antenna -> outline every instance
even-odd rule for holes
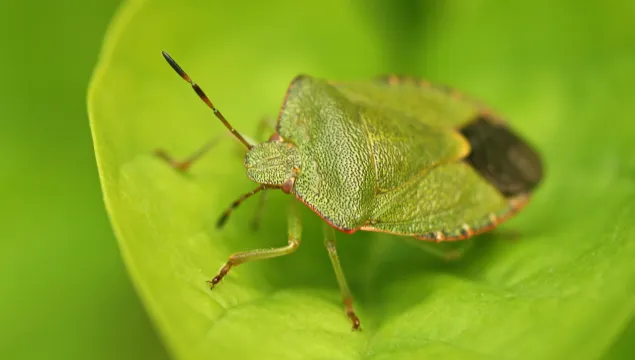
[[[163,51],[162,53],[165,59],[176,72],[186,81],[191,84],[192,88],[196,93],[212,110],[216,116],[230,131],[235,137],[239,140],[249,149],[253,148],[252,147],[239,132],[232,127],[222,114],[213,104],[209,99],[202,89],[194,82],[167,52]]]
[[[232,211],[247,199],[257,193],[270,187],[269,185],[263,184],[253,190],[249,192],[242,195],[236,200],[226,209],[217,222],[217,228],[222,228]]]

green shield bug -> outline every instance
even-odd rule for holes
[[[324,220],[324,242],[333,266],[348,316],[355,330],[360,329],[360,322],[353,309],[353,299],[336,252],[335,229],[350,234],[358,230],[381,232],[437,242],[461,240],[492,229],[519,211],[527,202],[542,176],[541,158],[534,149],[505,125],[502,120],[478,102],[466,98],[454,90],[411,79],[392,76],[361,82],[332,82],[305,76],[297,76],[289,87],[278,117],[275,132],[265,143],[252,144],[233,128],[200,88],[166,52],[164,57],[175,71],[190,84],[198,95],[213,111],[216,116],[247,149],[244,161],[247,176],[260,186],[238,198],[221,216],[217,226],[222,226],[232,210],[252,195],[267,189],[278,189],[293,196],[312,210]],[[273,258],[293,253],[300,245],[301,223],[293,205],[288,216],[288,245],[279,248],[254,250],[232,254],[209,284],[213,288],[233,267],[249,261]],[[158,153],[175,168],[185,170],[210,147],[206,146],[185,162],[175,162],[164,152]]]

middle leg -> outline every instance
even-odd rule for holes
[[[355,313],[352,305],[353,303],[353,298],[351,293],[343,271],[341,267],[338,255],[336,249],[336,243],[335,230],[325,222],[324,225],[324,243],[327,250],[336,276],[345,307],[347,316],[352,321],[352,330],[360,330],[360,321]]]

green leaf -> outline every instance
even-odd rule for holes
[[[447,5],[423,44],[412,49],[426,58],[420,75],[465,89],[499,108],[543,152],[548,173],[533,202],[519,216],[494,233],[479,237],[473,249],[460,261],[446,264],[410,247],[400,238],[377,234],[337,235],[342,264],[351,284],[364,331],[351,333],[320,232],[320,220],[305,208],[303,245],[291,256],[243,265],[233,270],[213,292],[205,284],[233,252],[286,244],[286,208],[289,198],[276,192],[267,206],[261,231],[253,232],[247,226],[258,204],[254,199],[237,210],[222,231],[215,230],[215,220],[237,196],[255,187],[244,175],[241,146],[227,136],[187,174],[177,173],[151,154],[158,146],[184,158],[209,138],[228,132],[168,66],[159,52],[166,49],[202,88],[237,129],[255,138],[261,116],[275,117],[289,82],[299,72],[338,80],[367,78],[411,63],[388,55],[360,4],[332,0],[311,4],[281,1],[253,4],[149,1],[127,1],[112,25],[89,93],[89,112],[105,201],[128,269],[167,346],[177,358],[354,359],[458,358],[591,359],[606,353],[632,319],[635,303],[632,285],[635,281],[635,165],[632,84],[635,78],[632,30],[626,4],[598,5],[549,2]],[[629,354],[622,341],[616,354]]]

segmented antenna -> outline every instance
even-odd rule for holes
[[[267,189],[269,187],[265,184],[262,184],[250,192],[246,193],[241,196],[236,200],[226,209],[217,222],[217,228],[220,228],[224,225],[232,211],[248,198],[263,190]]]
[[[239,140],[249,149],[253,148],[252,147],[239,132],[232,127],[222,114],[213,104],[204,92],[175,61],[166,51],[162,51],[163,56],[173,69],[186,81],[191,84],[192,88],[196,93],[212,110],[216,116],[232,133],[235,137]]]

